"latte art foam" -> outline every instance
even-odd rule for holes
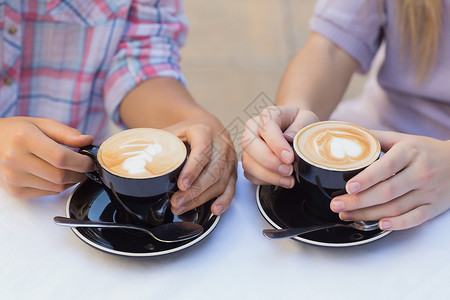
[[[368,131],[358,126],[342,122],[334,122],[333,121],[316,123],[306,127],[298,134],[295,144],[297,153],[307,161],[317,166],[322,167],[327,169],[344,170],[356,169],[365,166],[369,164],[378,158],[380,147],[376,138]]]
[[[121,166],[123,169],[127,170],[130,175],[140,174],[141,173],[145,173],[147,164],[149,164],[153,161],[153,157],[160,153],[162,150],[162,146],[158,142],[145,144],[133,144],[134,141],[130,141],[130,144],[120,146],[119,149],[123,149],[129,147],[134,147],[139,146],[146,147],[142,150],[122,153],[121,155],[127,157],[123,162]]]
[[[147,128],[140,128],[123,131],[111,137],[102,144],[98,153],[98,159],[101,165],[107,170],[112,173],[123,177],[140,178],[146,178],[153,177],[168,173],[178,167],[184,160],[186,156],[186,149],[182,141],[172,134],[162,130]]]
[[[331,156],[332,156],[337,159],[342,158],[342,159],[348,157],[355,157],[359,156],[362,152],[362,147],[358,144],[351,140],[344,138],[334,137],[332,133],[331,133],[330,152]],[[320,145],[315,145],[318,146]]]

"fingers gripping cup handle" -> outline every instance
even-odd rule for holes
[[[102,184],[102,182],[100,178],[100,174],[98,170],[100,170],[101,169],[98,162],[97,158],[97,154],[99,149],[99,147],[94,145],[90,145],[80,148],[78,151],[78,153],[89,156],[92,160],[93,159],[98,169],[97,171],[88,172],[84,173],[92,180],[100,184]]]

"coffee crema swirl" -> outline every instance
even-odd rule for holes
[[[367,166],[378,158],[380,150],[380,146],[378,140],[367,130],[359,126],[343,122],[328,121],[315,123],[305,127],[297,137],[296,146],[299,155],[304,159],[315,165],[326,169],[343,170],[347,170],[356,169]]]
[[[183,142],[177,137],[169,132],[157,129],[149,128],[137,128],[123,131],[116,134],[106,140],[100,147],[98,154],[98,161],[108,172],[122,177],[133,178],[150,178],[166,174],[174,170],[184,162],[186,155],[186,148]]]

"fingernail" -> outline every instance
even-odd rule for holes
[[[183,212],[183,208],[180,208],[176,209],[174,212],[173,210],[173,214],[177,215],[181,215],[184,211]]]
[[[184,179],[183,182],[184,188],[187,189],[189,188],[190,184],[190,183],[188,179]]]
[[[290,161],[291,155],[291,153],[287,150],[283,150],[281,153],[281,158],[285,163],[286,161],[286,163]]]
[[[342,212],[339,214],[339,218],[344,221],[349,221],[353,220],[353,213],[349,212]]]
[[[288,137],[291,142],[295,136],[295,133],[291,132],[284,132],[285,137],[286,137],[287,139]]]
[[[380,226],[380,229],[384,230],[388,230],[392,228],[392,222],[387,220],[382,220],[384,221],[380,221],[379,228]]]
[[[348,194],[352,194],[357,192],[359,191],[361,187],[359,183],[357,182],[352,182],[347,184],[346,189]]]
[[[291,165],[283,164],[279,166],[278,170],[281,175],[290,176],[292,173],[293,169]]]
[[[182,197],[180,197],[174,200],[176,201],[178,207],[184,206],[183,205],[185,201],[186,200]]]
[[[220,215],[221,214],[223,209],[222,205],[216,205],[217,214],[215,215]]]
[[[280,180],[280,185],[287,188],[292,188],[294,186],[294,182],[293,178],[289,177],[282,177]]]
[[[336,212],[337,213],[342,212],[345,208],[345,203],[343,201],[337,200],[335,200],[331,202],[331,207],[332,211]]]

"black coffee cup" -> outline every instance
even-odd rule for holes
[[[168,172],[160,175],[147,178],[133,178],[122,176],[115,174],[102,165],[98,158],[99,146],[91,145],[79,149],[79,153],[87,155],[93,159],[97,167],[97,171],[85,173],[92,180],[103,186],[116,210],[118,221],[150,227],[155,227],[173,220],[173,215],[170,209],[170,200],[172,195],[178,190],[177,183],[178,177],[186,161],[186,156],[180,165]]]
[[[294,164],[295,176],[300,185],[302,193],[305,193],[304,198],[306,199],[304,209],[307,215],[313,219],[328,222],[341,222],[337,213],[333,212],[330,207],[331,200],[335,197],[346,193],[345,187],[347,182],[353,177],[375,161],[380,157],[380,145],[375,136],[366,129],[356,125],[344,122],[330,121],[324,121],[311,124],[303,128],[295,136],[293,144],[295,156]],[[326,163],[319,163],[313,159],[308,158],[303,152],[299,150],[299,140],[302,135],[308,134],[320,127],[323,127],[319,130],[330,129],[321,135],[331,134],[330,139],[322,138],[322,140],[329,141],[334,138],[332,135],[334,130],[339,130],[336,128],[349,128],[355,132],[361,132],[361,136],[366,137],[374,146],[370,155],[370,159],[365,159],[366,162],[357,167],[347,167],[326,166]],[[345,139],[345,135],[341,135],[337,139]],[[318,148],[324,144],[317,143]]]

